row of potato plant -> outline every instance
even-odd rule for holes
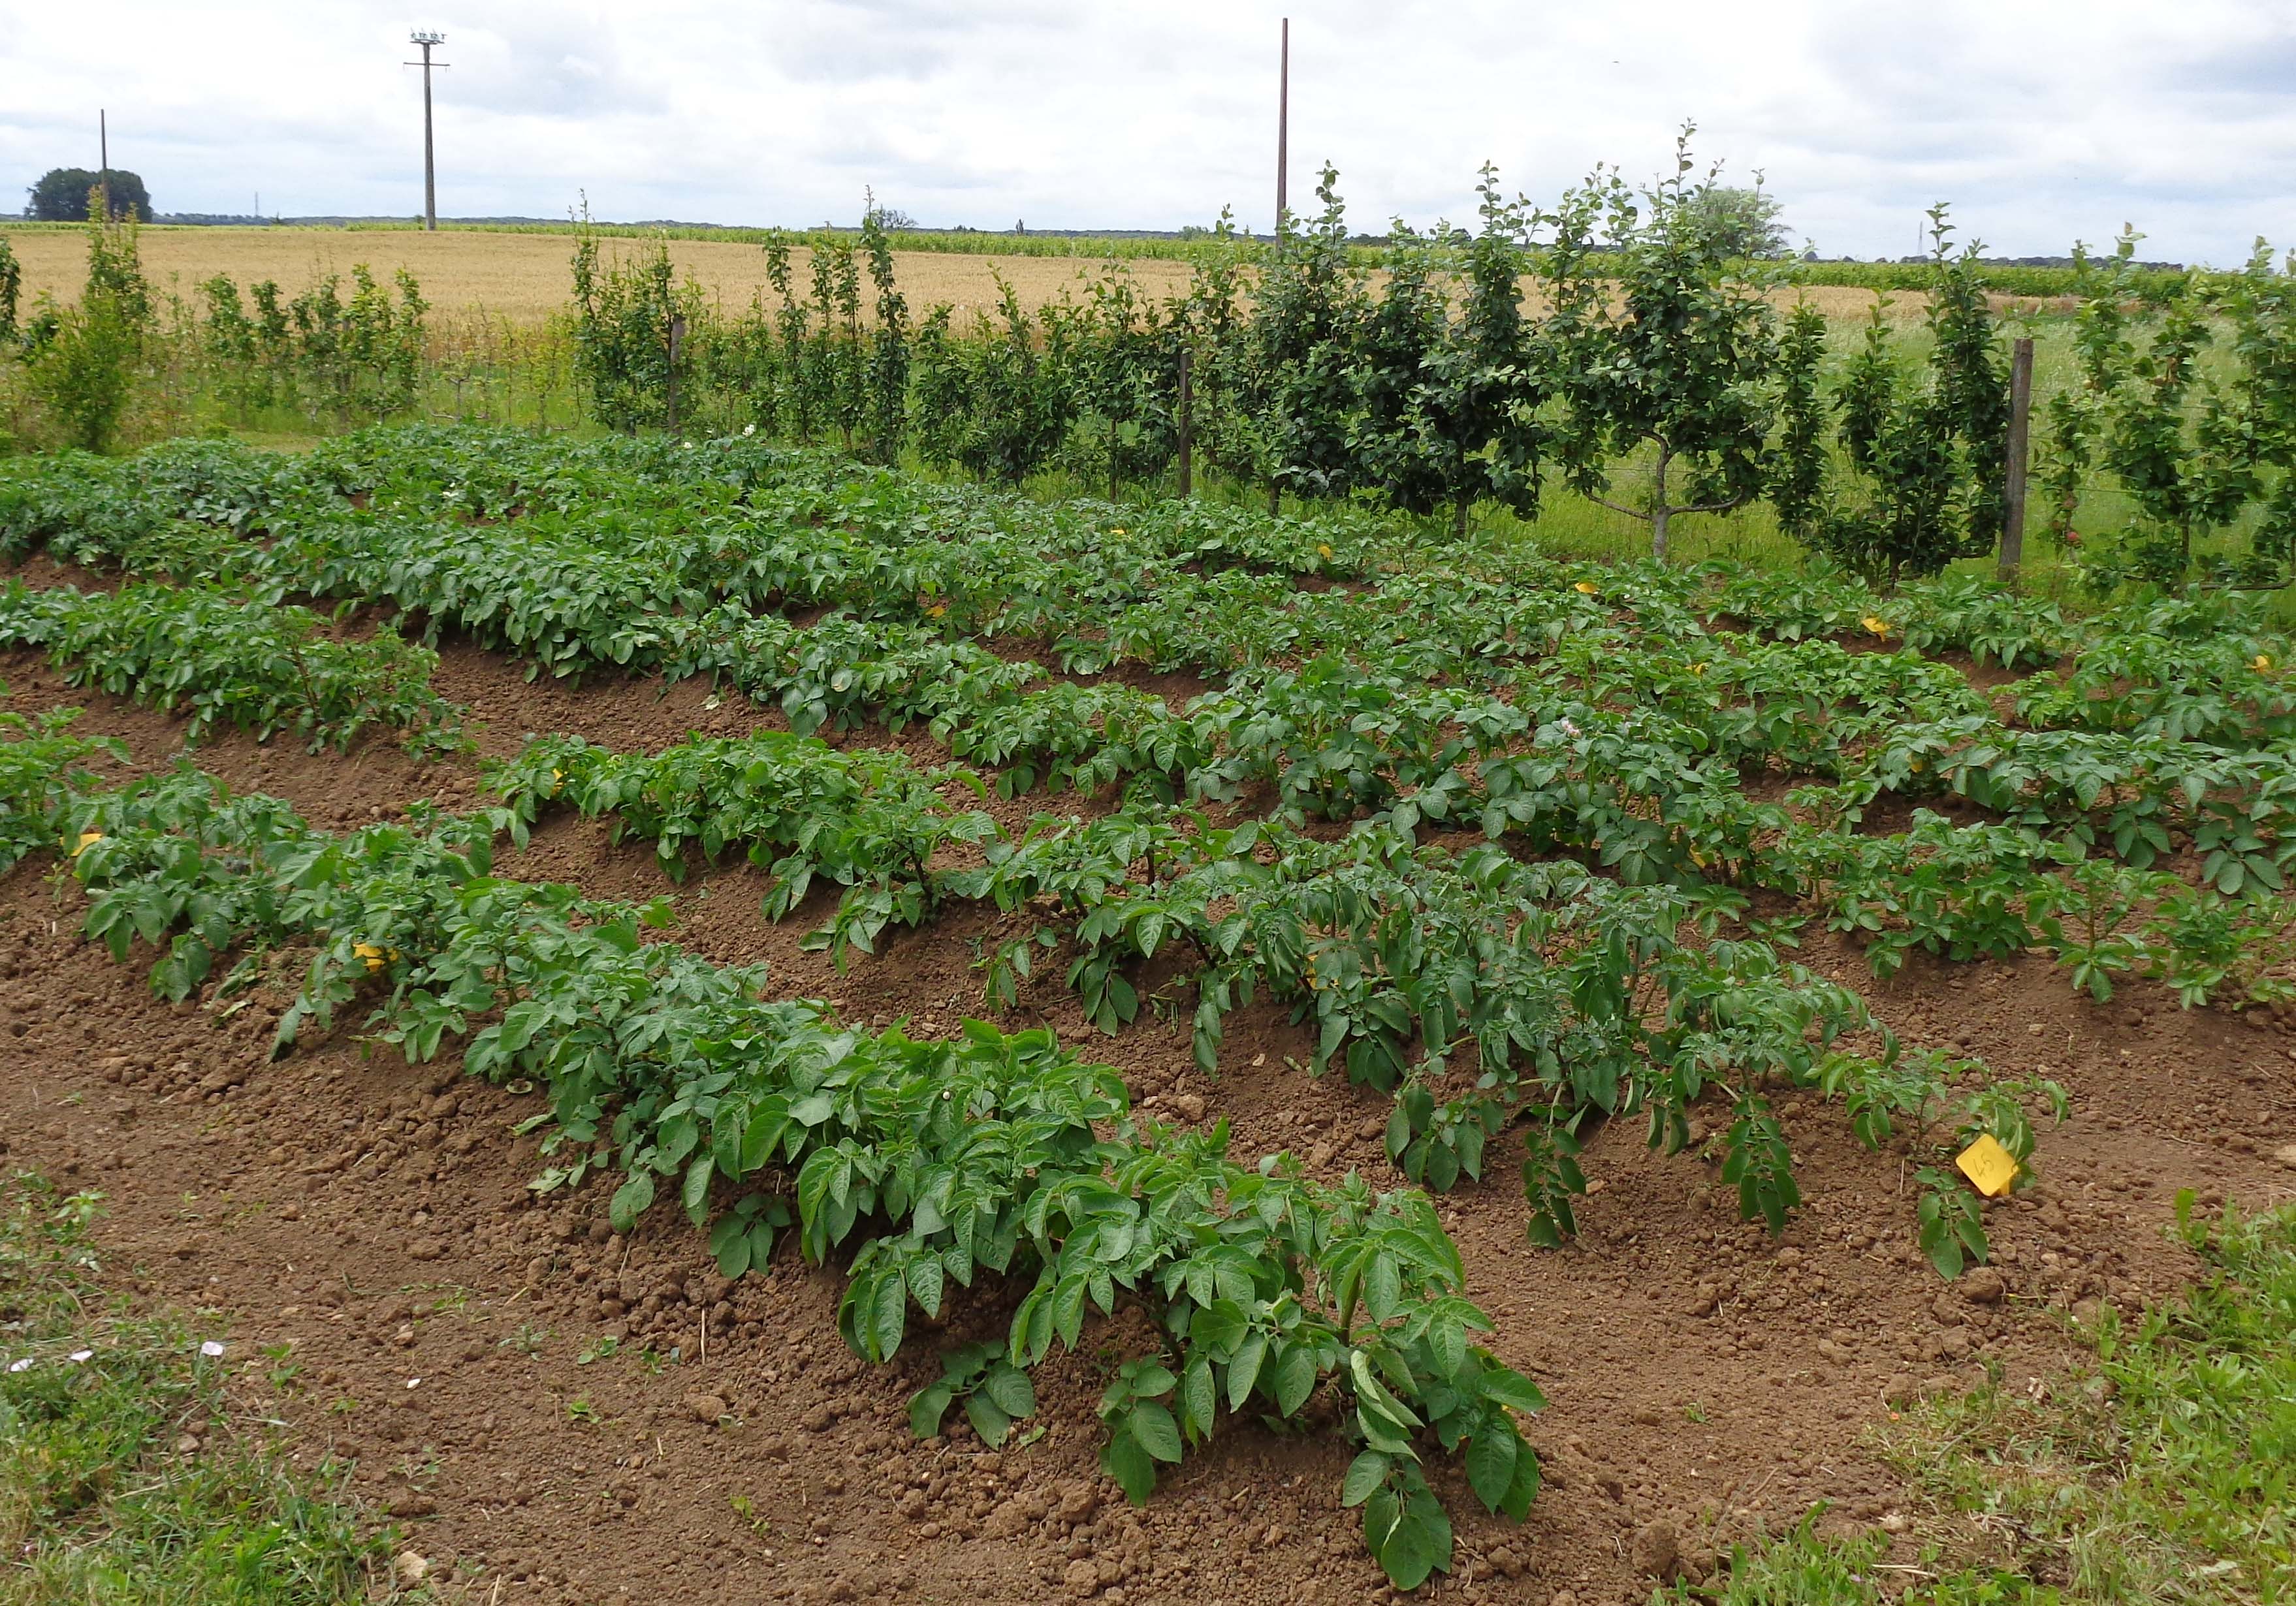
[[[2085,649],[2068,673],[2026,682],[2021,706],[2062,705],[2059,722],[2255,748],[2260,758],[2223,761],[2203,742],[2152,763],[2185,798],[2137,834],[2064,804],[2095,793],[2095,747],[2001,725],[1951,669],[1904,651],[1854,651],[1824,639],[1871,595],[1823,580],[1792,590],[1742,574],[1686,578],[1636,571],[1564,584],[1550,567],[1538,589],[1420,573],[1381,574],[1358,600],[1244,589],[1227,599],[1259,642],[1298,647],[1303,615],[1356,632],[1356,651],[1244,673],[1178,712],[1130,688],[1052,682],[946,628],[927,606],[899,620],[833,613],[807,627],[719,598],[703,612],[660,612],[643,627],[654,668],[729,675],[753,696],[779,702],[798,731],[923,719],[964,759],[1002,765],[1007,791],[1056,779],[1089,785],[1142,776],[1164,796],[1224,802],[1264,785],[1284,814],[1344,817],[1382,809],[1397,827],[1466,821],[1529,851],[1580,855],[1630,883],[1672,882],[1718,908],[1742,893],[1786,892],[1874,934],[1877,965],[1915,946],[1950,955],[2002,952],[2005,938],[1972,943],[1966,906],[1988,883],[1958,881],[1918,832],[1867,847],[1850,831],[1877,781],[1920,799],[1941,775],[1966,797],[2034,831],[1990,851],[1992,881],[2011,877],[2026,904],[2057,897],[2053,855],[2068,838],[2085,848],[2108,843],[2140,869],[2164,848],[2192,848],[2210,892],[2170,905],[2142,965],[2194,996],[2269,996],[2275,978],[2237,966],[2179,967],[2177,934],[2253,928],[2249,902],[2272,889],[2289,852],[2270,742],[2284,705],[2269,635],[2226,602],[2160,602],[2077,628],[2057,615],[1952,582],[1857,620],[1869,641],[1901,635],[2007,661],[2088,641],[2143,640],[2156,682],[2098,691],[2080,684],[2095,656]],[[709,453],[658,452],[637,486],[697,484],[705,497],[764,483],[791,463],[734,444],[713,470]],[[1819,821],[1746,797],[1741,781],[1752,764],[1835,783],[1792,799]],[[438,527],[472,551],[491,533],[459,508]],[[631,621],[607,610],[608,647],[632,638]],[[1234,628],[1190,650],[1218,658]],[[1365,630],[1366,610],[1387,614],[1385,638]],[[397,443],[377,437],[358,448],[387,457]],[[1705,627],[1701,616],[1787,639]],[[2234,670],[2238,698],[2216,689]]]
[[[1857,588],[1817,581],[1793,590],[1746,575],[1712,577],[1693,591],[1680,578],[1633,573],[1512,593],[1496,582],[1388,575],[1364,594],[1401,642],[1369,636],[1360,615],[1332,615],[1358,642],[1354,658],[1259,671],[1177,714],[1133,688],[1046,681],[922,618],[894,623],[833,614],[807,628],[721,605],[701,615],[668,613],[642,629],[609,612],[602,650],[619,656],[643,635],[659,668],[730,674],[752,694],[779,701],[799,730],[926,718],[962,759],[1000,766],[1007,791],[1059,781],[1090,786],[1147,774],[1171,795],[1220,799],[1264,783],[1294,812],[1342,815],[1386,807],[1401,820],[1458,818],[1463,800],[1480,806],[1486,828],[1525,827],[1535,844],[1589,850],[1629,878],[1700,876],[1806,890],[1811,882],[1751,852],[1784,817],[1732,795],[1728,767],[1762,766],[1924,798],[1945,784],[2014,822],[2047,813],[2084,844],[2106,842],[2140,868],[2166,847],[2190,845],[2218,892],[2251,896],[2272,889],[2290,852],[2274,752],[2291,703],[2272,635],[2230,602],[2173,600],[2129,608],[2078,629],[2057,614],[1956,581],[1858,623],[1870,637],[1895,633],[2008,662],[2082,644],[2068,671],[2028,678],[2017,701],[2034,721],[2185,743],[2153,761],[2138,799],[2110,798],[2102,824],[2080,820],[2043,794],[2095,795],[2099,754],[2070,738],[2004,726],[1949,669],[1903,652],[1855,652],[1808,636],[1874,602]],[[658,479],[716,494],[768,478],[788,461],[735,445],[714,471],[696,454],[653,452]],[[1586,762],[1522,753],[1535,705],[1555,730],[1587,731]],[[1239,618],[1273,618],[1298,645],[1303,597],[1238,596]],[[1624,742],[1588,709],[1623,697],[1672,719],[1636,717]],[[1790,638],[1778,643],[1698,627],[1692,610]],[[1423,684],[1430,675],[1491,685],[1480,697]],[[401,443],[387,435],[345,447],[385,458]],[[2024,783],[2017,773],[2054,742],[2054,754]],[[2161,776],[2188,794],[2181,812],[2166,800]],[[1858,803],[1812,798],[1851,819]],[[2130,830],[2132,807],[2163,815]]]
[[[1396,1101],[1387,1148],[1406,1175],[1442,1190],[1482,1176],[1486,1144],[1521,1125],[1531,1236],[1552,1244],[1574,1230],[1570,1200],[1583,1182],[1569,1158],[1584,1121],[1613,1114],[1646,1115],[1652,1143],[1674,1151],[1686,1142],[1690,1106],[1712,1091],[1733,1112],[1718,1146],[1746,1212],[1781,1225],[1797,1197],[1784,1143],[1761,1089],[1767,1077],[1874,1088],[1857,1135],[1874,1144],[1890,1138],[1892,1114],[1927,1128],[1949,1102],[1935,1059],[1906,1055],[1883,1033],[1877,1058],[1829,1052],[1841,1037],[1879,1028],[1857,995],[1787,963],[1759,941],[1682,941],[1694,920],[1711,936],[1729,905],[1706,886],[1622,885],[1567,859],[1527,865],[1490,844],[1457,854],[1388,820],[1322,843],[1274,820],[1215,829],[1201,814],[1144,799],[1092,821],[1041,815],[1016,836],[943,799],[943,789],[980,788],[967,771],[915,771],[904,758],[771,733],[746,741],[696,740],[650,758],[610,754],[576,738],[541,738],[493,775],[518,836],[553,806],[613,818],[616,832],[652,838],[666,869],[682,875],[685,852],[742,849],[771,873],[765,914],[778,919],[816,873],[849,887],[829,923],[805,939],[836,953],[874,938],[889,915],[915,925],[949,896],[991,902],[1017,924],[982,956],[987,1002],[1009,1009],[1039,962],[1059,961],[1092,1022],[1112,1036],[1140,1014],[1142,967],[1163,960],[1168,987],[1194,989],[1193,1053],[1201,1069],[1216,1073],[1226,1015],[1265,995],[1316,1030],[1313,1071],[1332,1066]],[[936,851],[955,840],[980,845],[979,866],[931,868]],[[1996,1134],[2022,1156],[2031,1150],[2022,1118]]]
[[[1078,1061],[1042,1030],[1009,1036],[976,1021],[943,1043],[842,1027],[816,1002],[767,999],[764,968],[716,966],[652,935],[668,921],[663,906],[610,904],[490,873],[496,821],[430,813],[340,836],[312,830],[278,799],[236,795],[187,766],[115,791],[63,790],[4,799],[70,844],[69,871],[88,895],[84,931],[124,961],[148,948],[154,991],[176,998],[253,986],[304,955],[305,975],[276,1036],[282,1053],[360,1014],[358,1027],[418,1062],[455,1051],[473,1076],[530,1078],[547,1090],[545,1191],[619,1174],[611,1214],[628,1232],[663,1193],[674,1194],[732,1275],[763,1264],[787,1227],[809,1259],[846,1264],[839,1326],[858,1355],[892,1359],[918,1314],[937,1319],[985,1273],[1027,1287],[1001,1350],[1004,1367],[1023,1371],[1084,1342],[1086,1320],[1136,1305],[1161,1328],[1158,1348],[1124,1360],[1100,1413],[1108,1428],[1102,1463],[1136,1501],[1228,1414],[1304,1418],[1319,1400],[1358,1453],[1343,1497],[1365,1508],[1365,1543],[1397,1586],[1413,1588],[1451,1562],[1451,1523],[1424,1471],[1434,1446],[1458,1453],[1482,1505],[1520,1521],[1538,1488],[1538,1463],[1514,1417],[1544,1405],[1538,1389],[1475,1341],[1491,1323],[1464,1295],[1459,1258],[1423,1194],[1310,1180],[1281,1154],[1248,1165],[1229,1155],[1225,1129],[1180,1133],[1134,1117],[1116,1072]],[[988,1435],[1030,1403],[999,1370],[958,1367],[925,1395],[987,1387]]]
[[[386,623],[363,640],[340,637],[312,610],[248,598],[228,588],[130,583],[111,592],[82,592],[71,587],[34,588],[12,578],[0,587],[0,647],[42,649],[73,686],[96,688],[187,718],[186,738],[196,742],[217,725],[248,730],[262,740],[285,733],[305,740],[311,750],[344,749],[373,728],[403,732],[416,750],[452,749],[461,741],[461,710],[432,689],[437,654],[404,640]]]

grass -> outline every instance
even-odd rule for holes
[[[1920,1567],[1887,1564],[1882,1537],[1827,1539],[1808,1520],[1789,1536],[1740,1553],[1707,1588],[1661,1591],[1656,1601],[1737,1606],[1860,1606],[1897,1596],[1953,1606],[2007,1602],[2054,1606],[2274,1606],[2296,1600],[2296,1204],[2248,1217],[2229,1209],[2212,1224],[2191,1218],[2188,1195],[2178,1201],[2183,1234],[2209,1266],[2205,1279],[2174,1305],[2152,1308],[2125,1325],[2109,1312],[2088,1334],[2096,1359],[2085,1372],[2036,1398],[1990,1387],[1931,1403],[1893,1430],[1885,1452],[1931,1511]]]
[[[98,1196],[62,1194],[37,1174],[20,1173],[0,1183],[0,1602],[82,1602],[88,1606],[319,1606],[410,1596],[390,1594],[390,1535],[371,1532],[344,1500],[332,1470],[313,1479],[292,1472],[229,1395],[225,1355],[176,1319],[135,1317],[105,1297],[90,1233]]]

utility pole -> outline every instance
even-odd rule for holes
[[[436,207],[431,78],[433,47],[443,43],[443,32],[418,30],[410,33],[410,42],[422,49],[422,60],[419,62],[405,62],[408,66],[421,66],[423,75],[425,226],[427,231],[436,231]],[[450,64],[436,63],[441,69]]]
[[[102,109],[99,110],[100,161],[99,184],[103,220],[109,225],[112,217],[108,149],[108,131],[107,112]]]
[[[1285,17],[1282,21],[1279,74],[1279,111],[1275,196],[1276,228],[1280,232],[1287,211],[1289,18]]]

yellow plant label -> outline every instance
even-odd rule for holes
[[[77,845],[73,849],[70,856],[75,859],[90,846],[102,840],[103,833],[93,831],[80,832]]]
[[[2015,1159],[1990,1135],[1981,1135],[1956,1157],[1956,1166],[1982,1195],[1996,1198],[2007,1196],[2021,1168]]]
[[[1575,583],[1574,589],[1580,594],[1591,596],[1596,594],[1598,589],[1596,586],[1590,582],[1584,580]]]
[[[373,944],[360,943],[354,946],[354,955],[364,961],[368,971],[372,972],[383,969],[387,962],[381,948]]]

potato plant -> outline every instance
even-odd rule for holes
[[[980,777],[963,770],[918,771],[898,754],[844,754],[813,738],[766,732],[746,739],[690,742],[650,759],[598,749],[578,737],[541,738],[492,774],[513,840],[523,845],[529,825],[551,806],[570,806],[585,818],[612,817],[614,840],[652,838],[658,864],[675,880],[683,880],[689,848],[713,863],[728,847],[742,847],[770,879],[763,909],[767,919],[782,919],[805,899],[816,877],[847,889],[829,924],[806,940],[828,949],[841,970],[850,951],[871,954],[886,926],[924,924],[940,902],[947,877],[930,864],[945,843],[979,840],[995,829],[988,815],[951,812],[941,801],[941,789],[955,784],[985,794]]]
[[[923,723],[965,762],[994,766],[999,792],[1128,787],[1136,806],[1098,839],[1051,820],[1009,842],[914,792],[880,823],[816,836],[832,859],[791,858],[784,887],[815,864],[851,889],[839,920],[867,942],[951,894],[991,898],[1020,925],[988,953],[988,998],[1010,1004],[1036,968],[1057,966],[1109,1030],[1138,1012],[1137,966],[1175,941],[1201,946],[1188,965],[1210,1056],[1218,1020],[1244,986],[1321,992],[1255,947],[1218,954],[1203,926],[1218,875],[1278,910],[1313,889],[1203,851],[1190,805],[1378,825],[1390,854],[1430,831],[1478,830],[1514,855],[1577,859],[1609,884],[1677,896],[1686,917],[1763,937],[1823,917],[1857,935],[1882,971],[1915,950],[1963,957],[2041,948],[2062,956],[2086,992],[2130,975],[2162,979],[2189,1000],[2269,1000],[2282,984],[2267,901],[2289,869],[2284,642],[2244,603],[2219,598],[2134,601],[2091,623],[1964,578],[1909,583],[1888,599],[1840,573],[1787,578],[1748,569],[1593,571],[1525,558],[1430,566],[1347,526],[1177,506],[1115,519],[818,463],[734,439],[692,450],[639,440],[544,446],[472,431],[382,432],[328,448],[305,474],[241,474],[226,452],[184,463],[175,479],[217,487],[210,522],[178,520],[86,459],[2,481],[29,547],[91,537],[94,554],[156,572],[224,524],[269,531],[250,576],[458,624],[553,672],[712,675],[782,709],[799,733]],[[1507,1107],[1437,1093],[1450,1038],[1384,1016],[1377,990],[1350,1004],[1337,1055],[1404,1099],[1399,1158],[1438,1181],[1515,1120]],[[660,809],[616,783],[586,805],[671,844],[746,841],[777,864],[806,826],[741,803],[715,819],[708,798],[742,767],[733,749],[582,762],[668,786]],[[989,642],[1026,638],[1069,674],[1194,668],[1214,689],[1180,706],[1115,682],[1079,685]],[[873,799],[873,758],[789,747],[773,783]],[[1920,649],[1960,651],[2025,669],[2008,717]],[[1980,830],[1863,831],[1882,798],[1977,809]],[[978,837],[995,873],[960,889],[918,873],[920,843]],[[1567,1133],[1538,1129],[1533,1195],[1553,1199]],[[2083,864],[2101,854],[2138,876],[2177,863],[2177,887],[2114,881]],[[1496,1006],[1536,1008],[1543,970],[1511,971]],[[1742,782],[1759,769],[1796,786],[1787,804],[1749,799]],[[1168,845],[1114,864],[1132,832]],[[1300,592],[1294,576],[1348,578],[1351,588]],[[1364,928],[1347,939],[1375,954],[1390,941]],[[802,626],[780,610],[829,608]],[[529,766],[526,804],[547,800]]]
[[[332,838],[269,798],[234,798],[209,778],[185,768],[118,792],[81,794],[71,813],[95,835],[71,868],[91,899],[86,929],[124,959],[135,941],[169,944],[152,984],[182,997],[236,954],[228,987],[283,946],[316,949],[302,993],[280,1026],[283,1051],[360,997],[373,1001],[368,1028],[418,1061],[457,1043],[472,1075],[532,1077],[549,1090],[545,1191],[619,1170],[612,1217],[627,1232],[668,1183],[697,1227],[731,1213],[736,1232],[713,1230],[723,1264],[770,1253],[771,1216],[741,1200],[793,1196],[796,1237],[809,1258],[850,1253],[839,1325],[857,1354],[883,1361],[901,1347],[912,1307],[931,1315],[983,1271],[1029,1282],[1001,1359],[959,1354],[915,1406],[920,1428],[934,1427],[959,1393],[985,1438],[1034,1404],[1022,1374],[1054,1348],[1081,1343],[1086,1313],[1143,1304],[1160,1321],[1166,1349],[1126,1363],[1126,1390],[1103,1403],[1109,1468],[1135,1500],[1148,1497],[1154,1471],[1249,1406],[1294,1417],[1322,1390],[1346,1406],[1342,1420],[1380,1456],[1376,1493],[1352,1470],[1349,1495],[1371,1502],[1366,1542],[1396,1584],[1410,1588],[1450,1562],[1449,1525],[1420,1470],[1424,1454],[1464,1448],[1477,1497],[1520,1520],[1537,1487],[1536,1461],[1514,1419],[1544,1405],[1537,1389],[1472,1341],[1491,1324],[1462,1294],[1460,1260],[1423,1196],[1314,1184],[1281,1155],[1250,1167],[1227,1158],[1224,1132],[1182,1135],[1133,1119],[1114,1071],[1078,1062],[1042,1031],[1008,1037],[978,1021],[942,1044],[840,1028],[817,1004],[761,1000],[762,969],[721,968],[641,935],[661,913],[488,875],[486,826],[445,816]]]
[[[311,751],[347,748],[370,727],[400,730],[415,750],[451,749],[460,742],[460,710],[430,689],[436,654],[405,642],[387,625],[365,640],[337,639],[311,610],[244,598],[215,587],[130,585],[111,593],[82,593],[68,587],[37,592],[12,579],[0,594],[0,645],[42,648],[75,686],[94,687],[188,717],[187,737],[195,742],[218,724],[249,730],[263,741],[283,732],[305,738]]]

